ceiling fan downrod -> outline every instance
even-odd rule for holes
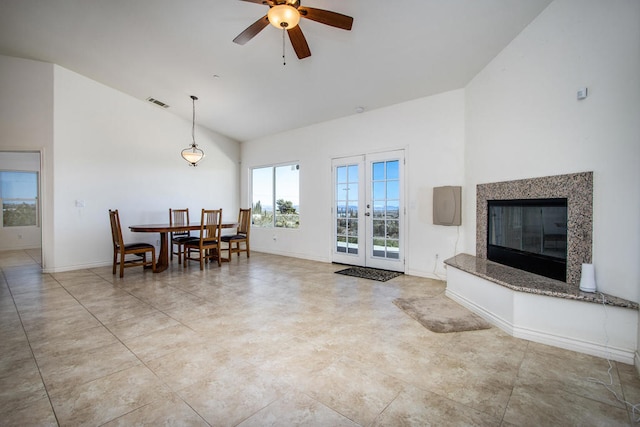
[[[283,29],[282,34],[282,50],[283,66],[286,66],[285,47],[285,39],[286,27],[286,23],[283,23],[282,28]]]

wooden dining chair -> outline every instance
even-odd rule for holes
[[[205,261],[216,259],[219,267],[221,263],[220,245],[221,241],[220,237],[221,233],[222,217],[222,209],[216,210],[208,210],[202,209],[201,218],[200,237],[189,240],[184,243],[184,252],[183,256],[184,262],[184,267],[186,268],[189,260],[200,261],[200,270],[203,270]],[[195,253],[197,253],[197,257],[194,257]]]
[[[118,210],[109,210],[110,219],[114,252],[113,259],[113,269],[112,273],[115,274],[118,264],[120,268],[120,279],[124,274],[124,268],[138,266],[150,266],[155,273],[156,267],[155,247],[151,244],[145,243],[131,243],[125,244],[123,240]],[[136,259],[126,259],[126,255],[135,255]],[[151,260],[147,261],[147,252],[151,252]]]
[[[239,257],[241,252],[246,252],[247,258],[250,257],[250,249],[249,238],[251,222],[251,208],[243,209],[239,209],[238,224],[235,234],[222,236],[221,241],[227,243],[228,257],[229,261],[231,258],[233,253],[237,253]]]
[[[191,235],[191,231],[186,230],[182,231],[175,231],[170,233],[170,241],[171,245],[170,256],[172,262],[174,254],[178,256],[178,263],[181,264],[184,250],[184,243],[188,240],[195,239]],[[170,226],[179,225],[189,225],[189,210],[188,209],[169,209],[169,216]],[[177,252],[174,247],[174,246],[177,246]]]

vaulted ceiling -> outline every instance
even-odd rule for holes
[[[270,25],[244,46],[231,42],[237,35],[267,12],[268,7],[251,1],[223,0],[1,0],[0,5],[0,54],[54,63],[142,100],[152,97],[169,105],[168,110],[191,121],[191,95],[197,95],[197,123],[240,141],[248,140],[353,114],[359,106],[366,111],[463,87],[542,11],[552,0],[301,0],[304,6],[334,11],[354,17],[353,30],[345,31],[303,18],[300,24],[313,56],[298,61],[287,37],[284,44],[285,66],[283,62],[283,33]]]

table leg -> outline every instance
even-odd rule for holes
[[[162,272],[168,268],[169,264],[169,251],[168,232],[160,232],[160,251],[156,265],[156,273]]]

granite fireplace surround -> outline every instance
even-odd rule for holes
[[[592,257],[592,223],[593,201],[593,172],[588,172],[579,173],[485,184],[478,184],[477,189],[476,212],[476,257],[483,259],[487,259],[488,200],[567,198],[567,283],[579,287],[582,263],[591,263]]]

